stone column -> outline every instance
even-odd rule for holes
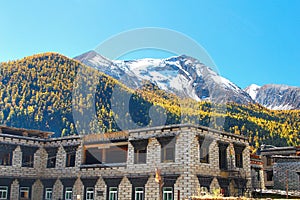
[[[81,143],[78,147],[76,151],[75,166],[77,168],[79,168],[83,161],[82,158],[83,160],[83,144]]]
[[[106,199],[106,195],[107,187],[102,177],[100,177],[97,182],[95,186],[95,200],[104,200]],[[103,194],[102,196],[98,196],[97,194],[97,190],[98,192]]]
[[[53,199],[57,200],[59,199],[63,199],[63,194],[64,196],[63,191],[63,186],[60,180],[58,179],[57,179],[53,187],[53,193],[52,195]]]
[[[121,182],[119,186],[118,197],[118,199],[122,200],[126,200],[131,199],[132,195],[132,186],[130,182],[127,177],[124,177]]]
[[[11,185],[10,198],[14,200],[20,199],[19,198],[19,183],[17,179],[15,179]],[[19,147],[18,147],[19,149],[21,148]]]
[[[129,141],[128,145],[127,160],[127,166],[133,165],[134,163],[134,148],[133,146]]]
[[[84,191],[84,186],[80,178],[78,177],[74,184],[73,189],[74,192],[73,193],[74,198],[73,199],[75,198],[77,200],[77,195],[78,195],[82,198],[80,199],[84,199],[84,194],[85,196]]]
[[[145,200],[155,200],[159,198],[159,185],[156,181],[155,183],[155,177],[151,175],[149,179],[148,180],[148,181],[145,186]]]
[[[63,147],[64,146],[60,146],[58,149],[56,161],[56,168],[61,169],[61,168],[65,168],[66,160],[66,153]]]
[[[147,148],[147,164],[152,167],[154,172],[155,170],[156,166],[161,163],[161,146],[157,140],[156,138],[150,138],[149,141]]]
[[[41,175],[42,172],[43,174],[45,167],[46,169],[47,159],[47,153],[44,148],[39,148],[34,155],[34,168],[37,172],[37,174]]]
[[[211,192],[212,194],[214,190],[219,190],[220,188],[217,178],[215,178],[217,177],[213,178],[211,185],[210,186]]]
[[[17,147],[13,152],[12,166],[17,168],[21,168],[22,164],[22,152],[20,146],[17,146]]]
[[[38,179],[32,186],[32,200],[40,200],[44,198],[43,195],[43,190],[44,188],[42,182]]]

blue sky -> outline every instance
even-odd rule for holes
[[[294,0],[284,1],[269,0],[235,1],[214,1],[210,0],[204,1],[137,1],[129,0],[115,1],[78,0],[24,1],[0,1],[0,61],[6,61],[20,58],[42,52],[54,51],[72,57],[93,49],[99,44],[111,36],[130,29],[146,27],[161,27],[175,30],[185,34],[195,40],[206,49],[218,67],[220,74],[232,81],[243,88],[252,83],[261,85],[271,83],[300,86],[299,76],[300,72],[299,62],[300,58],[300,1]],[[141,55],[130,54],[127,58],[132,59]],[[153,55],[145,56],[163,57],[167,54]]]

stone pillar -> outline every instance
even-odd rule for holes
[[[182,167],[181,176],[181,181],[177,182],[177,187],[179,187],[181,192],[181,198],[187,199],[193,195],[197,193],[197,189],[199,188],[199,182],[197,177],[196,176],[196,170],[195,163],[196,161],[194,157],[197,157],[196,154],[200,154],[198,152],[199,147],[197,138],[194,131],[188,128],[183,128],[182,127],[181,132],[177,137],[176,144],[176,163],[179,163],[183,165]],[[175,200],[177,196],[177,190],[175,190],[175,186],[174,185]]]
[[[17,168],[21,168],[22,164],[22,152],[20,146],[17,146],[17,147],[13,152],[12,166]]]
[[[157,166],[157,165],[161,163],[161,146],[157,140],[156,138],[150,138],[149,141],[147,148],[147,163],[153,168],[153,172]]]
[[[219,165],[219,149],[217,140],[213,140],[211,144],[210,143],[209,152],[209,162],[211,166],[209,167],[212,171],[213,172],[212,175],[216,175],[220,170]],[[205,175],[205,172],[201,172],[204,173]]]
[[[38,173],[39,174],[43,172],[46,167],[47,159],[47,154],[44,148],[39,148],[34,155],[34,168]]]
[[[230,196],[236,196],[238,192],[238,191],[235,187],[234,181],[232,179],[229,184],[229,188]]]
[[[260,185],[262,189],[265,189],[264,174],[264,173],[263,169],[261,169],[259,170],[260,176],[260,180],[261,184]]]
[[[15,179],[11,185],[10,198],[14,200],[20,199],[19,198],[19,183],[17,179]],[[18,148],[20,149],[19,145]]]
[[[95,200],[106,200],[107,187],[102,177],[100,177],[97,182],[95,186]],[[97,193],[98,190],[100,194],[101,193],[103,194],[102,196],[98,196]]]
[[[83,151],[83,146],[84,145],[80,144],[77,149],[76,151],[75,166],[77,168],[79,168],[83,161],[82,162],[83,157],[83,153],[82,155]]]
[[[246,187],[249,189],[252,188],[251,176],[251,172],[250,157],[250,149],[248,144],[247,144],[244,150],[242,155],[243,157],[243,169],[245,172],[246,179],[248,180],[247,183]]]
[[[215,179],[214,177],[210,186],[211,193],[213,193],[214,190],[220,190],[220,187],[217,179],[215,176]]]
[[[148,181],[145,186],[145,200],[155,200],[159,198],[159,185],[156,181],[155,183],[155,177],[151,175],[148,180]]]
[[[42,182],[38,179],[32,186],[32,200],[40,200],[44,198],[43,195],[43,190],[44,188]]]
[[[64,196],[63,191],[63,186],[60,180],[58,179],[57,179],[53,187],[53,195],[52,193],[53,199],[57,200],[55,199],[59,200],[57,199],[63,199],[63,194]]]
[[[61,169],[61,168],[65,168],[66,162],[66,153],[63,147],[64,146],[60,146],[58,149],[56,161],[56,168]]]
[[[132,195],[132,186],[130,182],[127,177],[124,177],[121,182],[119,186],[118,197],[119,197],[118,199],[122,200],[126,200],[131,199]]]
[[[73,199],[77,200],[77,195],[78,195],[82,198],[80,199],[84,199],[84,186],[80,178],[78,177],[74,184],[73,189],[73,197],[74,195]]]
[[[129,141],[128,146],[127,161],[127,166],[135,164],[134,163],[134,148],[133,146]],[[148,155],[147,156],[148,158]]]

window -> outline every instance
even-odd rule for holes
[[[11,161],[11,153],[4,152],[0,152],[0,165],[11,165],[12,164]]]
[[[243,164],[242,153],[236,153],[235,156],[236,167],[239,168],[243,168]]]
[[[52,198],[52,188],[46,188],[45,191],[45,200],[51,200]]]
[[[34,165],[34,155],[38,148],[38,147],[21,146],[22,156],[22,167],[31,167],[31,169]]]
[[[86,200],[94,200],[94,188],[92,187],[87,187],[86,192]]]
[[[29,187],[20,187],[20,199],[29,199]]]
[[[241,144],[234,144],[235,158],[235,164],[237,168],[243,168],[243,151],[245,148],[245,146]]]
[[[46,150],[48,155],[47,164],[47,168],[55,168],[56,162],[57,148],[47,148]]]
[[[137,164],[145,164],[146,162],[146,158],[147,150],[146,148],[144,149],[134,149],[134,163]]]
[[[33,157],[34,159],[33,155],[29,154],[23,153],[22,160],[22,167],[31,167],[32,169],[34,160]]]
[[[161,138],[158,138],[159,143],[160,141],[161,147],[161,162],[175,162],[175,137],[166,137]]]
[[[211,141],[212,140],[206,139],[206,141],[204,137],[200,137],[199,140],[199,146],[200,162],[203,163],[209,163],[209,148]]]
[[[16,145],[15,145],[0,143],[0,165],[6,165],[4,166],[12,165],[13,150],[14,151],[16,147]]]
[[[116,187],[110,187],[109,190],[109,200],[116,200],[119,198],[117,196],[118,192],[118,188]]]
[[[270,171],[266,172],[267,176],[267,181],[273,181],[273,171]]]
[[[67,153],[66,163],[66,167],[74,167],[75,165],[75,157],[76,157],[75,153],[69,153],[68,155]]]
[[[227,162],[227,150],[228,144],[226,143],[219,143],[219,168],[222,170],[226,170],[228,169]]]
[[[145,164],[147,159],[147,151],[148,139],[143,139],[139,140],[136,140],[130,141],[132,145],[134,148],[134,164]]]
[[[8,197],[8,187],[6,186],[0,186],[0,199],[3,200],[7,199]]]
[[[163,200],[173,200],[173,188],[171,187],[164,187],[163,190]]]
[[[65,194],[65,200],[72,200],[72,187],[66,187]]]
[[[85,152],[85,163],[88,164],[101,164],[120,163],[126,163],[127,161],[127,159],[128,145],[117,145],[115,146],[111,146],[108,148],[104,147],[91,148],[87,148]]]
[[[144,198],[144,188],[142,187],[135,187],[135,200],[143,200]]]
[[[255,170],[257,181],[260,181],[260,170],[258,169]]]
[[[66,152],[66,167],[73,167],[75,166],[76,154],[77,146],[65,146],[64,148]]]
[[[267,158],[267,166],[271,166],[272,164],[272,159],[269,155]]]

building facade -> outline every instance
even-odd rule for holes
[[[258,192],[259,192],[263,189],[265,189],[264,178],[263,162],[262,161],[261,156],[254,154],[250,154],[250,158],[251,174],[252,187],[253,191]]]
[[[99,200],[145,200],[158,199],[161,193],[164,200],[185,199],[199,193],[200,188],[210,191],[219,190],[226,196],[233,196],[244,195],[251,187],[251,176],[249,146],[247,138],[241,136],[210,129],[206,127],[182,124],[101,134],[93,134],[82,136],[70,136],[58,138],[48,138],[52,134],[47,132],[4,127],[0,127],[0,199],[31,199],[35,200],[48,199],[63,199],[68,200],[72,199]],[[161,184],[156,182],[157,177],[161,178]]]
[[[281,147],[267,146],[263,146],[260,152],[264,165],[264,179],[267,189],[284,190],[288,189],[292,191],[300,191],[300,178],[299,174],[300,170],[300,147],[291,146],[289,147]]]

